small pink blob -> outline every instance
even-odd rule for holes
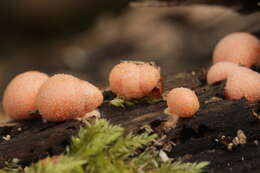
[[[260,77],[259,73],[255,72],[250,69],[249,69],[241,67],[237,69],[228,77],[227,82],[225,88],[225,94],[228,99],[240,99],[243,97],[245,97],[248,101],[250,103],[254,103],[260,99]]]
[[[41,87],[38,94],[37,101],[37,106],[39,111],[43,118],[49,121],[62,121],[76,118],[82,116],[86,113],[85,108],[85,104],[86,100],[84,96],[85,95],[83,91],[81,86],[82,82],[77,78],[70,75],[64,74],[56,74],[47,80]]]
[[[169,111],[173,116],[186,117],[192,117],[198,110],[200,106],[198,98],[195,93],[195,92],[187,88],[175,88],[174,90],[173,88],[167,96],[167,103]]]
[[[154,66],[147,63],[124,62],[123,62],[114,67],[110,73],[109,78],[109,83],[111,90],[119,96],[121,96],[129,99],[132,98],[141,98],[149,95],[154,88],[156,87],[160,80],[160,70],[159,68]]]
[[[16,120],[27,119],[32,118],[30,114],[37,110],[36,104],[36,100],[39,89],[42,85],[49,77],[44,73],[43,73],[36,71],[29,71],[20,74],[16,76],[15,77],[8,85],[4,92],[3,101],[3,108],[6,114],[10,116],[12,119]]]
[[[239,67],[238,65],[231,62],[227,62],[223,61],[224,62],[219,62],[210,67],[207,74],[207,82],[208,84],[212,84],[223,80],[226,80],[229,74],[231,74],[236,68],[240,68]]]
[[[85,114],[94,110],[100,105],[102,104],[103,100],[103,96],[101,91],[96,87],[90,83],[86,81],[81,80],[71,75],[63,74],[57,74],[52,77],[44,83],[40,89],[37,99],[37,106],[43,118],[49,121],[61,121],[68,120],[84,116]]]
[[[243,32],[235,32],[237,33],[232,33],[226,36],[217,44],[213,53],[213,62],[216,63],[223,61],[227,61],[242,65],[246,67],[250,67],[258,62],[260,57],[260,46],[259,41],[256,37],[251,34]]]

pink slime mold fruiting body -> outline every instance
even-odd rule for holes
[[[229,99],[240,99],[243,97],[245,97],[248,101],[250,103],[254,103],[260,99],[260,77],[259,73],[255,72],[250,69],[249,69],[241,67],[237,69],[228,77],[227,82],[225,88],[225,96]]]
[[[27,119],[32,118],[31,113],[32,113],[37,110],[36,104],[36,100],[38,92],[43,83],[49,78],[46,74],[40,72],[34,71],[28,71],[15,76],[9,84],[5,90],[3,98],[3,108],[6,114],[10,116],[12,119],[16,120]]]
[[[222,81],[227,79],[228,75],[232,73],[237,68],[239,68],[239,65],[235,64],[231,62],[227,62],[223,61],[224,62],[219,62],[210,67],[207,74],[207,83],[210,84],[211,84]]]
[[[242,65],[246,67],[250,67],[253,65],[258,63],[260,56],[260,47],[259,40],[254,36],[248,33],[242,32],[235,32],[237,33],[232,33],[228,35],[221,40],[219,42],[216,46],[213,53],[213,62],[216,63],[223,61],[227,61]]]
[[[124,62],[122,62],[114,67],[110,73],[109,78],[109,82],[111,90],[119,96],[120,96],[124,97],[128,99],[135,98],[141,98],[147,96],[151,93],[153,89],[157,87],[159,83],[161,78],[160,73],[160,69],[157,67],[153,65],[146,63]]]
[[[70,75],[64,74],[57,74],[52,77],[44,83],[40,89],[37,99],[37,106],[43,118],[49,121],[61,121],[68,120],[76,118],[83,116],[88,112],[92,111],[98,107],[103,101],[103,96],[100,90],[93,85],[85,81],[80,80],[77,78]]]
[[[167,103],[168,107],[166,113],[170,115],[170,120],[164,124],[166,125],[164,126],[174,128],[179,118],[180,117],[185,118],[192,117],[198,110],[200,106],[198,98],[195,93],[195,92],[187,88],[174,88],[176,89],[172,89],[167,96]]]

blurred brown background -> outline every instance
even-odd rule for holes
[[[233,8],[211,5],[187,5],[176,6],[169,3],[162,3],[147,1],[143,3],[135,3],[130,5],[128,0],[105,0],[101,1],[93,0],[36,0],[9,0],[0,2],[0,20],[1,24],[0,31],[0,90],[1,96],[6,85],[14,75],[27,70],[38,70],[50,74],[63,72],[73,74],[83,79],[88,80],[102,88],[106,88],[108,74],[111,68],[121,60],[156,61],[162,68],[163,74],[173,74],[178,72],[206,66],[211,63],[211,53],[217,41],[230,32],[243,31],[260,34],[260,12],[249,11],[249,13],[242,14]]]

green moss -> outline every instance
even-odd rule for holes
[[[37,163],[31,165],[25,172],[30,173],[85,173],[83,172],[92,173],[135,173],[139,172],[156,173],[168,173],[172,172],[177,173],[200,173],[204,167],[208,165],[208,162],[194,163],[187,163],[173,162],[170,160],[163,162],[157,152],[149,150],[149,147],[146,147],[151,141],[156,139],[156,135],[149,135],[146,133],[139,135],[130,134],[126,135],[124,129],[119,126],[110,125],[105,119],[95,121],[94,123],[87,123],[85,126],[81,128],[77,136],[72,137],[71,145],[67,147],[66,151],[55,164],[50,158],[46,160],[44,164],[40,161]],[[8,165],[5,169],[0,170],[0,173],[17,173],[21,171],[16,163]],[[144,148],[141,150],[137,149]]]
[[[120,107],[122,108],[134,106],[140,103],[143,103],[154,104],[159,102],[163,100],[161,99],[149,97],[146,97],[138,99],[126,99],[122,97],[117,97],[110,101],[110,103],[111,105],[116,107]]]

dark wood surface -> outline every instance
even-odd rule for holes
[[[237,100],[224,100],[224,82],[213,85],[206,85],[205,78],[205,70],[197,70],[192,72],[178,74],[174,76],[168,76],[165,80],[165,86],[166,90],[177,87],[186,87],[194,89],[198,95],[201,105],[200,109],[193,118],[185,119],[180,119],[175,129],[167,129],[163,128],[163,122],[169,118],[163,112],[167,104],[163,101],[153,104],[141,103],[133,107],[119,108],[109,105],[109,100],[115,96],[109,92],[104,93],[105,97],[105,102],[100,108],[102,116],[114,124],[120,125],[124,127],[129,131],[138,133],[143,132],[145,128],[149,127],[161,137],[160,144],[155,146],[159,149],[165,149],[168,156],[182,161],[189,161],[193,162],[200,161],[210,161],[210,165],[206,171],[210,173],[231,172],[241,173],[248,172],[260,172],[260,146],[257,145],[260,141],[260,120],[255,116],[259,111],[259,104],[248,105],[245,99]],[[62,153],[69,142],[70,137],[76,133],[82,123],[78,121],[71,121],[55,123],[45,123],[40,120],[32,120],[20,122],[12,126],[0,127],[0,134],[2,137],[11,136],[10,140],[0,139],[0,166],[3,167],[5,162],[13,158],[19,158],[22,165],[27,165],[48,155],[53,155]],[[236,146],[229,151],[228,146],[237,135],[239,129],[243,131],[247,138],[246,144]],[[169,148],[170,144],[174,144]]]

